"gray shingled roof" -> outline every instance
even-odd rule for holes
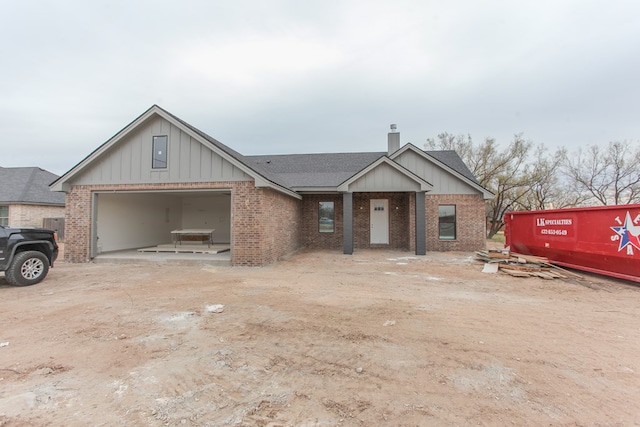
[[[451,150],[441,150],[439,151],[425,151],[425,152],[464,176],[472,181],[477,184],[479,183],[476,178],[464,162],[455,151]]]
[[[37,167],[16,167],[8,168],[0,167],[0,203],[7,204],[35,204],[64,206],[65,202],[65,193],[51,192],[48,186],[59,177],[52,173]]]
[[[274,155],[262,155],[246,156],[241,154],[169,112],[156,105],[160,109],[182,124],[201,136],[209,142],[272,182],[289,189],[304,187],[336,187],[381,157],[388,152],[336,153]],[[456,152],[449,150],[441,151],[424,151],[434,158],[477,184],[477,180]]]
[[[291,188],[314,187],[336,187],[381,157],[387,154],[386,152],[363,152],[361,153],[336,153],[314,154],[266,155],[244,156],[245,160],[251,162],[252,167],[258,167],[267,171],[286,187]],[[476,179],[455,151],[427,151],[426,153],[476,183]]]
[[[199,135],[210,143],[229,155],[238,161],[256,172],[275,184],[288,188],[279,177],[271,173],[271,171],[262,167],[261,165],[252,163],[248,158],[212,137],[169,112],[156,105],[155,105],[150,108],[156,107],[180,123]]]
[[[319,188],[336,187],[388,153],[382,152],[303,154],[267,155],[245,156],[234,150],[176,116],[156,105],[154,105],[141,115],[78,163],[72,170],[89,158],[110,142],[118,135],[153,109],[158,109],[214,146],[268,181],[291,192],[301,188]],[[467,178],[472,182],[478,184],[476,179],[455,151],[425,151],[428,155]]]
[[[250,161],[252,166],[256,166],[267,170],[288,188],[305,187],[335,187],[340,184],[385,154],[380,152],[378,153],[335,153],[313,154],[270,155],[250,156],[244,157]]]

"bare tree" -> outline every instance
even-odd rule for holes
[[[528,179],[530,174],[527,159],[532,146],[532,142],[523,140],[521,133],[514,136],[513,140],[506,149],[498,153],[495,157],[491,157],[492,161],[487,164],[485,178],[487,188],[494,192],[496,196],[487,202],[487,215],[489,226],[487,237],[491,238],[504,227],[504,213],[515,209],[528,194],[531,190]]]
[[[564,180],[561,171],[562,166],[566,161],[567,156],[565,148],[561,148],[553,152],[549,152],[541,143],[535,147],[533,158],[530,164],[529,173],[527,180],[530,190],[519,202],[518,210],[539,210],[569,207],[581,204],[585,199],[583,194],[577,191]]]
[[[469,167],[470,164],[474,157],[474,147],[472,139],[470,135],[455,135],[445,132],[437,135],[437,142],[433,139],[428,139],[424,147],[429,149],[450,150],[455,151]]]
[[[482,186],[493,192],[496,196],[487,202],[486,209],[486,215],[489,226],[487,234],[489,239],[504,226],[503,218],[507,211],[515,209],[518,204],[531,190],[527,181],[528,173],[527,158],[533,143],[523,139],[521,134],[515,135],[513,140],[506,149],[500,150],[494,139],[486,138],[482,144],[475,145],[470,136],[456,136],[446,133],[438,134],[438,140],[427,139],[426,148],[454,150],[458,153]]]
[[[583,152],[581,148],[573,156],[568,156],[564,170],[570,184],[585,194],[587,203],[598,203],[604,205],[614,205],[640,202],[640,145],[617,141],[609,143],[605,149],[593,144]]]

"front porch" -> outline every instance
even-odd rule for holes
[[[360,192],[356,193],[305,195],[303,199],[303,227],[302,238],[303,247],[311,249],[323,249],[340,250],[347,254],[352,254],[354,250],[373,249],[387,249],[407,251],[419,255],[425,255],[424,244],[425,228],[424,201],[419,204],[418,215],[416,215],[416,192]],[[333,208],[333,227],[328,229],[321,224],[320,205],[325,206],[328,202]],[[422,242],[416,242],[416,228],[422,238]]]
[[[424,192],[366,193],[347,193],[342,194],[343,224],[343,254],[352,254],[355,249],[371,249],[378,248],[407,250],[419,255],[426,255],[425,225],[426,221],[424,205],[425,196]]]

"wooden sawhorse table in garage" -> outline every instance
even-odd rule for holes
[[[180,229],[171,231],[172,237],[174,241],[174,247],[177,247],[177,244],[182,244],[182,236],[202,236],[207,237],[207,243],[209,248],[213,243],[213,234],[216,229]]]

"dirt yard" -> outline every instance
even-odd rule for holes
[[[297,254],[273,266],[257,269],[157,264],[57,264],[43,284],[22,288],[10,287],[0,274],[0,426],[46,425],[61,426],[417,426],[430,425],[457,426],[640,426],[640,286],[589,275],[585,281],[548,280],[481,273],[483,265],[470,253],[431,253],[424,257],[389,251],[358,251],[352,257],[332,252]]]

